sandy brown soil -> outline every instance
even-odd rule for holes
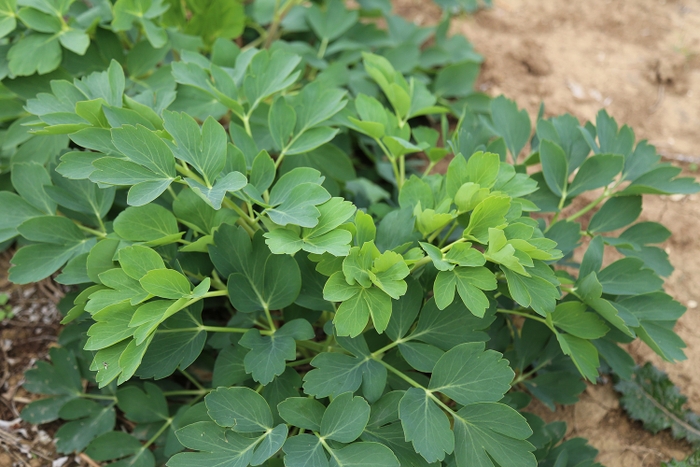
[[[56,467],[62,462],[62,467],[78,466],[67,457],[63,458],[55,452],[52,435],[58,427],[57,423],[49,424],[38,427],[29,425],[19,419],[19,414],[23,407],[38,396],[26,392],[21,387],[24,372],[33,366],[35,360],[45,358],[49,348],[54,345],[59,328],[60,317],[55,305],[63,293],[56,285],[49,281],[43,281],[35,285],[20,287],[12,284],[6,279],[10,263],[10,251],[0,253],[0,292],[9,294],[10,298],[9,304],[16,316],[0,322],[0,467],[39,467],[52,466],[57,459]]]
[[[547,115],[569,112],[583,120],[593,120],[598,110],[603,107],[620,122],[632,126],[639,138],[649,139],[668,160],[700,163],[700,2],[688,0],[590,0],[583,2],[564,0],[494,0],[495,8],[456,20],[452,32],[464,34],[486,58],[478,89],[492,95],[504,94],[529,111],[533,121],[541,102],[545,102]],[[700,413],[700,315],[698,311],[700,276],[700,195],[665,197],[646,197],[641,219],[663,222],[674,234],[665,247],[676,270],[666,282],[667,291],[690,309],[675,328],[688,345],[686,361],[674,365],[663,362],[641,342],[633,343],[629,350],[639,363],[649,360],[664,370],[689,398],[689,407]],[[625,417],[610,383],[589,387],[578,404],[552,412],[534,404],[531,409],[548,420],[561,419],[568,422],[568,436],[586,436],[600,452],[598,460],[609,467],[657,466],[671,457],[682,458],[692,450],[685,443],[674,441],[667,432],[653,436]],[[423,0],[398,0],[399,12],[422,24],[434,23],[441,12]]]

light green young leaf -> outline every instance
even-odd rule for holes
[[[562,329],[566,332],[577,337],[590,340],[599,338],[605,335],[609,329],[595,314],[586,312],[586,305],[580,302],[574,301],[571,301],[558,304],[551,316],[552,320],[556,326]]]
[[[488,243],[489,229],[494,228],[501,228],[506,225],[506,221],[505,217],[510,208],[511,201],[510,197],[501,195],[491,195],[478,204],[471,215],[469,223],[465,229],[463,234],[465,238],[473,239],[483,244]]]
[[[443,271],[439,272],[434,285],[436,301],[437,306],[442,309],[450,305],[454,299],[455,287],[458,292],[464,304],[475,316],[483,317],[487,308],[489,307],[489,301],[482,290],[494,290],[497,286],[495,276],[487,268],[481,267],[458,267],[451,271]]]
[[[134,207],[128,207],[117,216],[114,221],[114,230],[117,235],[126,240],[138,242],[146,242],[155,241],[178,234],[178,228],[177,221],[172,212],[157,204],[149,204],[144,206]]]
[[[141,285],[146,291],[155,296],[167,299],[179,299],[190,295],[191,291],[191,285],[188,279],[182,274],[177,271],[170,269],[154,269],[147,272],[139,281]]]

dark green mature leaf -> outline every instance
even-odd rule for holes
[[[563,150],[557,145],[547,140],[543,140],[540,144],[540,158],[542,165],[543,172],[545,180],[551,191],[558,196],[567,193],[569,171],[567,158]]]
[[[363,398],[358,396],[354,397],[349,393],[344,393],[333,399],[327,408],[322,418],[320,426],[320,433],[322,437],[345,443],[350,443],[356,440],[362,433],[369,419],[370,413],[370,406]]]
[[[230,427],[234,430],[241,433],[250,433],[263,432],[272,427],[273,421],[269,406],[263,397],[251,389],[244,387],[235,387],[231,388],[220,388],[212,392],[205,397],[205,402],[210,416],[219,426]]]
[[[531,128],[531,123],[527,111],[523,109],[519,111],[516,103],[502,96],[499,96],[491,101],[491,116],[496,134],[503,137],[514,161],[516,159],[527,142],[530,136]]]
[[[296,340],[308,340],[314,337],[313,329],[307,320],[297,319],[288,322],[282,327],[269,336],[261,336],[257,329],[252,329],[242,336],[238,344],[251,350],[246,355],[244,361],[246,372],[250,373],[255,380],[264,385],[269,384],[275,376],[281,375],[286,367],[286,362],[296,359]]]
[[[499,403],[480,403],[465,406],[456,413],[454,429],[455,445],[455,459],[458,467],[466,467],[476,465],[481,465],[489,467],[496,465],[494,461],[500,465],[534,467],[537,463],[533,454],[534,447],[526,440],[533,434],[524,417],[510,407]]]
[[[455,447],[455,438],[450,426],[450,422],[445,413],[430,398],[431,394],[422,389],[416,388],[410,388],[403,397],[399,405],[399,415],[401,420],[406,441],[411,442],[416,452],[422,455],[429,463],[444,460],[446,454],[451,454]]]
[[[480,402],[498,402],[510,388],[510,383],[515,375],[508,365],[508,361],[501,358],[501,354],[492,350],[485,350],[485,343],[476,342],[461,344],[454,347],[443,355],[437,362],[433,370],[429,387],[431,391],[441,392],[457,402],[464,405]]]
[[[647,363],[642,367],[638,367],[634,372],[633,378],[628,381],[621,381],[615,386],[616,390],[622,394],[620,401],[622,406],[633,419],[641,421],[645,428],[655,433],[670,428],[674,438],[679,439],[685,439],[692,444],[700,446],[700,417],[686,407],[687,399],[672,382],[665,373],[654,367],[651,363]]]
[[[60,427],[55,434],[57,450],[62,453],[82,452],[94,438],[112,430],[116,420],[116,416],[113,404],[101,405],[94,401],[88,400],[79,400],[75,399],[63,406],[59,412],[59,416],[66,420],[71,420]]]
[[[242,228],[224,224],[218,230],[214,236],[215,245],[209,246],[210,256],[212,261],[221,275],[228,278],[229,297],[234,307],[243,312],[252,312],[266,309],[273,310],[283,308],[293,303],[299,295],[301,287],[301,278],[299,267],[292,257],[285,255],[273,255],[268,248],[261,232],[255,235],[252,241],[247,233]]]
[[[641,213],[642,200],[641,196],[624,196],[612,198],[605,203],[600,210],[595,213],[588,226],[589,232],[609,232],[627,226],[636,220]]]

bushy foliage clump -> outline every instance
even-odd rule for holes
[[[639,222],[643,195],[698,192],[698,185],[661,161],[653,148],[604,112],[583,126],[571,115],[532,120],[505,97],[490,99],[472,91],[480,60],[463,37],[446,37],[448,19],[436,28],[420,28],[388,14],[384,1],[360,1],[361,10],[348,10],[339,0],[310,5],[261,1],[244,6],[235,2],[117,0],[82,10],[82,3],[19,0],[20,10],[6,0],[0,32],[11,32],[4,88],[18,107],[2,137],[7,190],[0,193],[0,241],[19,243],[9,278],[23,284],[50,277],[77,290],[64,301],[66,327],[50,359],[27,373],[26,389],[50,396],[27,406],[22,416],[33,423],[67,420],[57,433],[59,451],[78,451],[118,466],[412,466],[475,466],[594,465],[595,451],[578,438],[561,443],[565,428],[521,411],[534,396],[547,405],[572,403],[602,367],[630,380],[635,362],[619,345],[639,338],[667,361],[683,359],[683,343],[672,328],[686,309],[661,290],[672,269],[665,252],[656,246],[671,234],[659,223]],[[23,48],[55,36],[43,53],[59,53],[53,61],[12,60]],[[43,30],[36,21],[61,13],[59,31]],[[117,429],[117,410],[128,422],[130,433]],[[615,249],[623,258],[607,264],[605,250]],[[378,15],[386,20],[386,31],[367,20]],[[16,16],[28,28],[14,30]],[[87,59],[91,49],[102,62]]]

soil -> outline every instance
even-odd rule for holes
[[[688,0],[590,0],[583,2],[564,0],[494,0],[494,8],[454,20],[452,33],[463,33],[486,59],[476,88],[491,95],[504,94],[529,111],[533,122],[542,101],[547,116],[568,112],[583,120],[594,120],[599,109],[604,108],[622,124],[627,124],[635,130],[638,139],[648,139],[666,159],[683,165],[687,175],[694,176],[700,159],[700,2]],[[641,219],[663,222],[674,234],[664,246],[676,270],[666,281],[666,290],[689,309],[675,329],[687,344],[687,360],[673,364],[665,363],[641,342],[634,342],[628,349],[638,363],[651,361],[666,372],[688,397],[688,406],[700,414],[700,288],[700,265],[696,260],[700,255],[700,195],[645,197]],[[687,444],[672,439],[667,431],[654,436],[626,417],[610,382],[588,387],[579,403],[551,412],[541,405],[533,404],[528,409],[548,420],[566,420],[568,427],[567,437],[583,436],[600,451],[598,461],[609,467],[657,466],[673,457],[680,460],[693,450]],[[398,12],[422,25],[438,22],[441,11],[427,0],[397,0]],[[614,251],[605,253],[607,262],[616,259]]]
[[[638,137],[648,139],[669,160],[685,163],[686,173],[700,161],[700,2],[690,0],[591,0],[580,2],[566,0],[494,0],[494,8],[455,20],[452,32],[464,34],[486,58],[477,87],[490,95],[504,94],[529,111],[533,121],[541,101],[546,104],[546,115],[569,112],[583,120],[593,120],[598,109],[605,107],[618,121],[632,126]],[[54,304],[61,292],[46,282],[27,288],[16,288],[7,282],[8,253],[0,254],[0,292],[9,292],[17,317],[0,323],[0,466],[59,466],[86,465],[86,459],[60,458],[52,449],[51,436],[56,426],[31,427],[16,420],[19,409],[32,397],[21,389],[22,374],[37,359],[43,358],[55,339],[58,317]],[[674,234],[665,246],[676,269],[666,282],[667,291],[689,308],[675,329],[688,345],[686,361],[672,365],[662,361],[640,342],[628,348],[637,362],[651,361],[664,370],[689,398],[688,405],[700,414],[700,287],[700,265],[696,260],[700,255],[700,195],[645,198],[642,220],[662,221]],[[600,451],[598,461],[609,467],[658,466],[672,457],[680,459],[692,451],[689,445],[672,439],[668,431],[653,435],[625,416],[610,382],[588,387],[579,403],[552,412],[537,403],[528,408],[547,420],[566,420],[568,427],[567,437],[584,436]],[[398,13],[420,24],[436,23],[442,14],[437,6],[428,0],[394,0]]]

